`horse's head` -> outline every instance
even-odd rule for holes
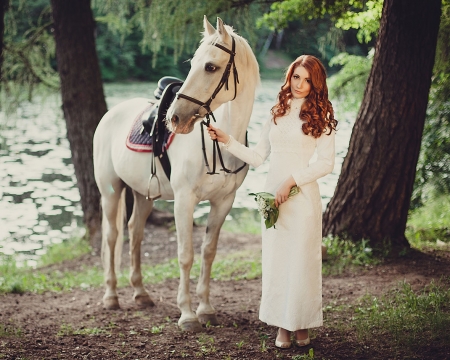
[[[238,54],[244,52],[241,43],[243,39],[234,33],[232,28],[224,24],[221,19],[217,18],[216,30],[204,16],[204,36],[199,47],[191,61],[191,69],[175,100],[167,111],[166,119],[168,128],[174,133],[185,134],[192,132],[195,123],[217,108],[222,104],[232,100],[239,94],[241,87],[238,81],[238,73],[233,70],[239,68],[241,73],[245,71],[241,61],[247,54]],[[234,53],[232,47],[236,47]]]

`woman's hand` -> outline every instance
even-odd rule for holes
[[[291,188],[296,185],[295,181],[291,175],[289,178],[285,180],[282,184],[277,190],[275,196],[275,206],[277,207],[287,200],[290,192]]]
[[[210,138],[213,140],[215,140],[217,139],[218,141],[226,144],[229,140],[230,136],[218,128],[213,127],[211,124],[207,127]]]

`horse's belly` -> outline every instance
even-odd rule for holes
[[[158,194],[161,194],[161,199],[168,200],[173,199],[173,192],[169,182],[158,160],[156,160],[156,175],[151,178],[151,169],[152,153],[143,153],[131,151],[125,147],[118,157],[115,167],[115,171],[124,182],[134,190],[143,195],[152,197]]]
[[[205,181],[200,195],[201,201],[208,200],[220,200],[230,195],[230,194],[234,194],[239,187],[242,183],[245,176],[244,172],[243,174],[229,174],[213,175],[209,175],[209,181]]]

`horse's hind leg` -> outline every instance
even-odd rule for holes
[[[152,210],[154,202],[145,200],[145,197],[133,190],[134,200],[133,211],[128,226],[130,237],[130,257],[131,261],[130,268],[130,282],[134,289],[134,293],[133,298],[137,306],[142,308],[145,307],[154,306],[154,303],[145,289],[142,282],[141,263],[141,243],[143,238],[145,225],[146,221]]]
[[[103,304],[106,309],[120,309],[116,288],[117,284],[116,270],[118,270],[120,265],[120,253],[122,248],[123,230],[123,214],[124,200],[122,195],[123,185],[119,180],[115,185],[111,185],[111,190],[108,192],[104,191],[101,198],[102,206],[102,258],[105,274],[105,280],[106,290],[103,299]]]
[[[217,325],[219,324],[214,307],[211,305],[209,297],[210,291],[210,281],[212,265],[216,254],[218,241],[220,230],[224,222],[226,216],[230,210],[235,197],[231,194],[219,202],[211,202],[211,210],[208,216],[207,229],[202,246],[201,259],[202,257],[201,271],[196,291],[200,301],[196,313],[200,323],[204,324]]]

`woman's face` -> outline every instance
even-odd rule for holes
[[[309,95],[311,88],[311,81],[309,72],[302,66],[297,66],[294,71],[291,78],[291,92],[294,98],[304,98]]]

